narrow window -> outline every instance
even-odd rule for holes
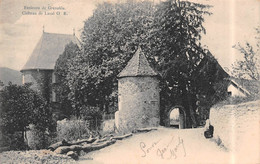
[[[25,84],[25,76],[26,75],[22,74],[22,84]]]
[[[57,101],[56,98],[56,92],[54,91],[52,91],[52,102],[56,102]]]
[[[52,83],[56,83],[56,76],[54,72],[52,74]]]

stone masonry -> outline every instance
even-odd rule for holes
[[[159,92],[159,81],[157,77],[158,75],[150,66],[146,58],[142,52],[140,48],[139,48],[127,65],[123,71],[118,75],[118,98],[119,110],[116,116],[116,124],[118,131],[125,132],[129,132],[139,128],[153,127],[159,125],[160,119],[159,110],[160,106],[159,99],[160,101]]]

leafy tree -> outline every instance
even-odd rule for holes
[[[71,42],[67,45],[66,46],[64,52],[61,54],[56,62],[54,72],[57,78],[58,83],[57,84],[53,84],[53,87],[55,91],[57,94],[58,100],[60,104],[59,108],[60,108],[61,111],[60,111],[63,116],[64,117],[68,117],[73,114],[72,105],[72,103],[68,96],[70,92],[70,89],[68,85],[67,75],[69,71],[68,70],[71,63],[71,59],[80,51],[79,46]]]
[[[236,48],[241,54],[242,52],[244,60],[240,61],[238,61],[233,65],[233,72],[234,76],[236,76],[240,78],[250,78],[254,80],[260,80],[260,71],[259,73],[260,67],[259,63],[260,51],[260,27],[259,27],[257,28],[256,29],[257,35],[256,40],[257,42],[256,47],[249,43],[248,42],[243,46],[239,43],[235,46],[233,47]]]
[[[188,123],[189,128],[193,123],[196,127],[196,119],[194,115],[196,104],[196,93],[204,94],[209,97],[215,94],[214,84],[224,77],[218,74],[218,68],[216,60],[202,48],[200,42],[201,34],[206,32],[203,26],[204,19],[204,15],[209,15],[208,9],[210,6],[184,1],[176,1],[168,0],[155,6],[150,2],[131,2],[114,4],[106,3],[99,5],[94,12],[93,16],[86,20],[81,37],[83,42],[83,52],[78,54],[72,59],[68,71],[67,77],[69,86],[71,91],[69,97],[72,101],[74,109],[80,112],[84,106],[99,106],[100,111],[109,112],[110,102],[116,101],[117,91],[117,75],[125,66],[136,50],[139,45],[147,56],[149,61],[158,71],[161,75],[161,93],[162,115],[167,113],[168,107],[178,104],[184,106],[188,119],[193,121]],[[208,87],[203,87],[199,82],[203,82]]]
[[[186,114],[193,124],[197,124],[195,118],[193,117],[194,113],[195,98],[196,88],[195,82],[196,75],[199,69],[199,66],[203,58],[208,56],[200,45],[201,34],[206,32],[203,26],[204,18],[203,18],[205,14],[210,14],[207,10],[210,6],[184,1],[175,1],[169,0],[159,4],[155,13],[154,28],[155,30],[151,34],[151,42],[150,40],[153,55],[157,57],[158,70],[159,70],[165,83],[162,87],[166,87],[161,96],[162,101],[165,107],[174,105],[175,104],[179,104],[183,105],[186,111]],[[162,109],[163,111],[168,109]]]
[[[16,132],[20,132],[21,135],[18,138],[18,146],[23,146],[24,142],[24,135],[30,123],[31,124],[35,124],[39,130],[44,131],[48,128],[50,128],[51,122],[50,118],[50,113],[46,107],[46,103],[41,95],[29,88],[31,84],[27,84],[22,86],[10,83],[1,90],[0,95],[1,102],[0,105],[0,112],[1,120],[0,125],[2,134],[6,135],[10,134],[14,136]],[[12,145],[16,148],[17,145]]]
[[[94,12],[93,16],[86,20],[82,34],[82,38],[84,49],[84,53],[79,54],[73,59],[73,63],[70,67],[68,76],[71,92],[70,96],[74,103],[74,107],[78,110],[84,105],[99,106],[100,111],[108,112],[108,105],[117,105],[117,81],[116,76],[121,71],[133,54],[140,43],[143,42],[143,38],[147,36],[146,32],[150,25],[152,20],[152,11],[153,13],[152,3],[148,2],[135,3],[131,2],[126,3],[112,4],[106,3],[99,5]]]

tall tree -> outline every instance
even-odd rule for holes
[[[69,83],[72,91],[70,96],[73,100],[75,108],[80,108],[84,104],[95,106],[99,106],[101,111],[109,112],[108,107],[111,100],[115,106],[117,100],[116,95],[117,81],[116,76],[121,71],[136,49],[139,44],[143,42],[143,38],[147,36],[146,32],[152,20],[152,14],[153,10],[151,2],[142,2],[138,3],[129,2],[125,3],[114,4],[106,3],[98,6],[92,17],[85,21],[84,29],[82,33],[82,39],[85,52],[75,57],[73,63],[69,69]]]
[[[159,4],[155,13],[154,28],[155,30],[151,33],[151,37],[150,41],[153,54],[157,57],[158,69],[160,71],[165,83],[162,87],[166,87],[161,95],[162,101],[165,106],[171,106],[175,104],[184,105],[188,119],[193,121],[187,124],[194,124],[196,127],[196,121],[194,115],[195,90],[196,86],[194,82],[196,77],[196,73],[199,68],[198,66],[203,58],[207,56],[200,43],[201,34],[206,32],[203,26],[204,18],[204,14],[211,14],[207,11],[210,6],[184,1],[169,0]],[[168,109],[162,109],[163,111]]]
[[[70,89],[68,85],[67,75],[69,71],[69,65],[71,64],[71,60],[79,53],[80,49],[77,45],[71,42],[67,45],[66,46],[64,52],[61,54],[56,62],[54,72],[56,76],[56,80],[59,82],[57,84],[53,84],[53,87],[55,91],[57,94],[58,101],[60,104],[60,106],[59,106],[62,117],[71,117],[69,116],[73,114],[72,105],[72,103],[68,96],[70,92]]]

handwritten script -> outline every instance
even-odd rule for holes
[[[151,146],[147,147],[147,146],[144,142],[140,142],[140,147],[144,154],[143,153],[142,157],[146,157],[146,155],[150,153],[156,146],[160,141],[161,139],[157,141],[152,143]]]
[[[145,157],[152,152],[155,151],[157,156],[162,159],[166,159],[170,160],[171,159],[175,159],[179,157],[177,156],[183,155],[181,156],[186,157],[186,151],[183,139],[182,138],[178,136],[179,137],[172,136],[170,140],[170,141],[163,145],[159,144],[162,140],[163,139],[160,139],[154,142],[150,145],[148,145],[144,142],[140,142],[140,149],[142,150],[142,154],[141,157]]]

